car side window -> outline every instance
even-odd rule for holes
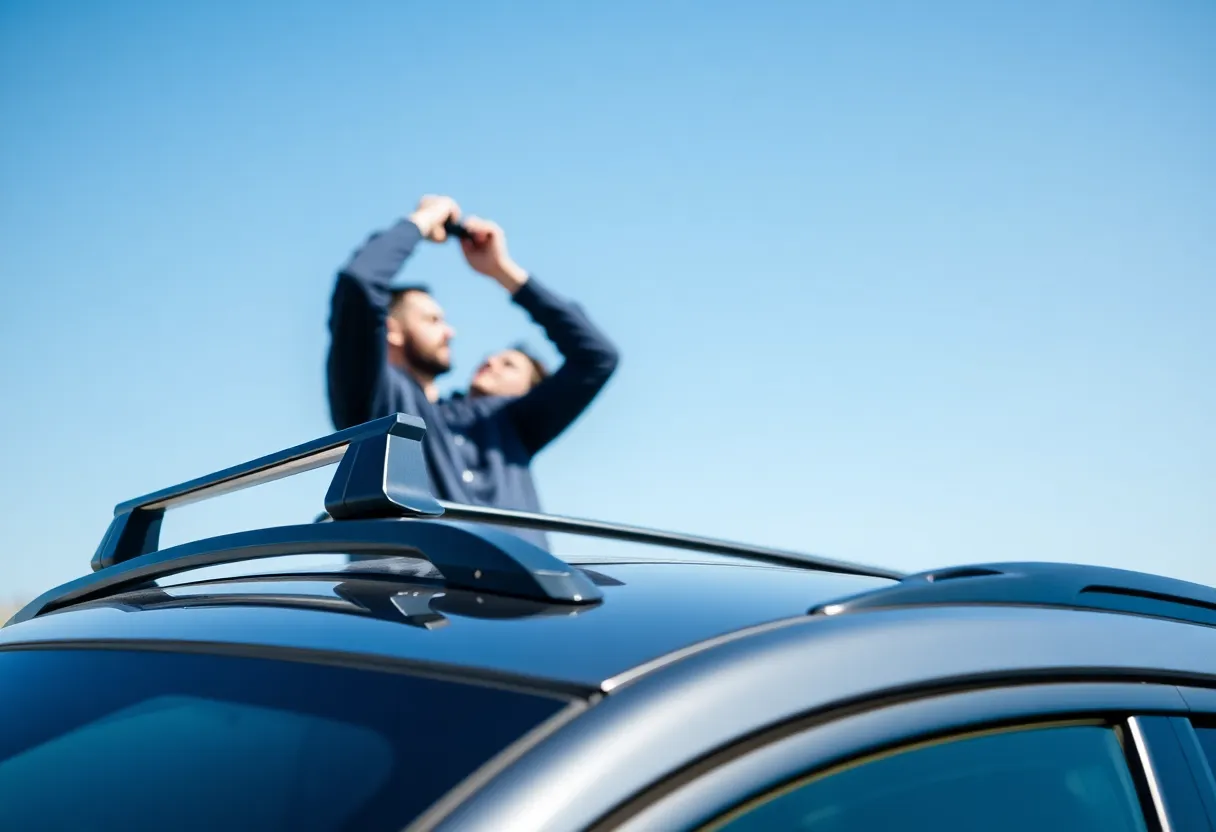
[[[1194,724],[1195,731],[1208,763],[1214,775],[1216,775],[1216,719],[1209,719],[1204,722]]]
[[[930,829],[947,832],[982,829],[991,832],[1067,830],[1071,832],[1144,832],[1147,824],[1117,728],[1091,722],[988,731],[896,749],[812,775],[740,807],[707,828],[735,832],[855,832]]]
[[[258,657],[131,650],[0,650],[0,830],[123,830],[129,832],[368,830],[399,830],[493,756],[566,706],[564,701],[534,694],[404,673]]]

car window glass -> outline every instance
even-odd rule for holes
[[[14,808],[0,813],[9,816],[14,828],[35,828],[53,819],[68,821],[84,817],[91,805],[139,805],[149,793],[193,816],[202,810],[219,829],[243,825],[279,829],[297,811],[322,828],[333,828],[369,796],[382,788],[393,767],[393,748],[385,738],[368,728],[274,709],[181,696],[167,696],[143,701],[41,743],[0,763],[0,805]],[[243,805],[196,805],[209,799],[195,785],[203,772],[241,783],[241,789],[260,798]],[[37,808],[22,797],[53,781],[60,799]],[[121,769],[136,776],[119,778],[99,777],[109,756],[121,753]],[[342,747],[349,765],[334,771],[322,760],[327,748]],[[20,806],[33,811],[21,816]]]
[[[112,650],[0,651],[0,829],[259,830],[400,829],[489,758],[565,705],[560,699],[396,673],[242,657]]]
[[[1196,724],[1195,729],[1201,746],[1207,759],[1207,761],[1214,775],[1216,775],[1216,721],[1209,721],[1204,724]]]
[[[1071,832],[1142,832],[1147,827],[1117,733],[1112,728],[1096,725],[1070,725],[994,732],[928,744],[875,757],[820,775],[742,808],[710,828],[740,832],[864,832],[931,829],[937,832],[1014,832],[1060,830]]]

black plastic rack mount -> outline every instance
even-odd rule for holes
[[[92,560],[94,573],[48,591],[21,610],[7,623],[15,624],[54,610],[148,585],[157,579],[200,568],[276,556],[329,553],[419,557],[430,561],[441,573],[446,586],[524,598],[550,603],[593,604],[603,599],[601,591],[588,576],[528,541],[500,530],[466,523],[434,520],[445,512],[430,492],[421,445],[426,426],[418,417],[396,414],[119,504],[114,518]],[[326,512],[338,522],[277,527],[234,533],[159,550],[159,533],[166,510],[337,462],[338,466],[325,498]],[[387,518],[413,518],[408,522],[381,522]]]

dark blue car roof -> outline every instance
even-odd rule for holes
[[[124,643],[161,642],[293,649],[403,663],[439,671],[473,672],[507,681],[599,689],[610,678],[676,650],[741,629],[808,613],[813,606],[892,583],[885,579],[758,565],[728,559],[579,563],[601,589],[605,598],[595,606],[556,605],[447,588],[426,579],[429,564],[407,558],[394,558],[403,568],[387,575],[382,562],[371,571],[359,564],[305,575],[261,575],[190,583],[128,592],[35,618],[16,628],[0,629],[0,645],[16,640]]]

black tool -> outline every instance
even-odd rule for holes
[[[458,221],[449,219],[445,221],[444,226],[445,231],[449,236],[464,240],[465,239],[471,239],[471,234],[467,228],[463,224]]]

